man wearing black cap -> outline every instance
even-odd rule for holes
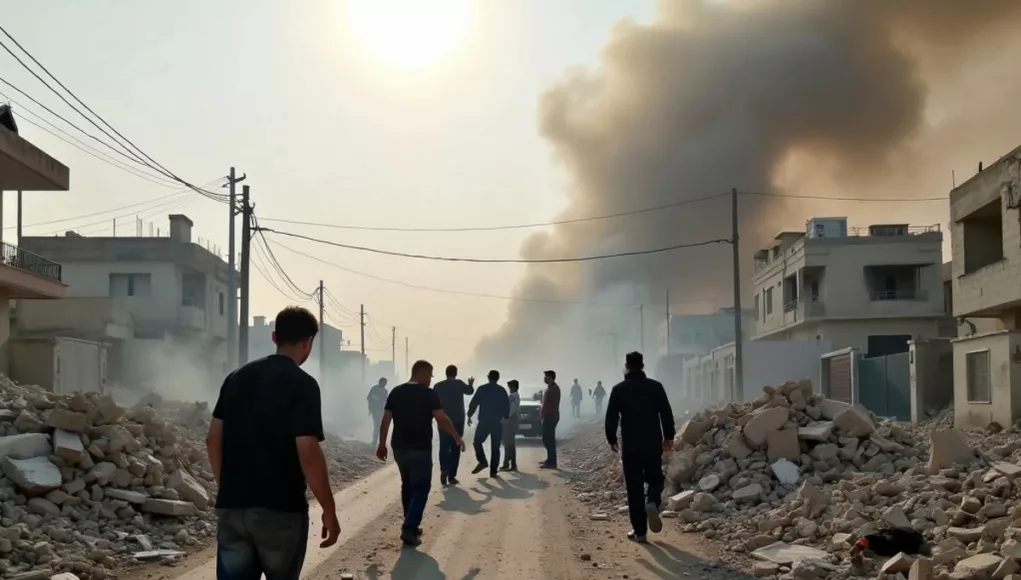
[[[664,485],[662,469],[662,453],[672,448],[675,428],[672,410],[662,383],[645,376],[643,355],[637,351],[626,354],[625,380],[611,389],[605,419],[605,431],[607,440],[614,453],[621,451],[622,463],[632,530],[626,535],[630,540],[645,543],[647,530],[656,533],[661,532],[660,506]],[[617,437],[618,423],[621,431],[621,444],[619,447]]]
[[[509,416],[510,406],[508,392],[497,382],[501,376],[497,370],[491,370],[487,376],[489,382],[479,387],[470,402],[467,414],[469,426],[476,409],[479,409],[479,419],[474,439],[474,448],[479,463],[471,473],[476,474],[490,467],[490,477],[497,477],[500,459],[500,452],[502,424]],[[487,460],[483,444],[488,437],[490,439],[491,455],[492,464]]]

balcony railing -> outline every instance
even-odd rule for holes
[[[61,264],[6,243],[2,243],[2,263],[7,266],[15,268],[46,278],[59,282],[62,280]]]
[[[923,290],[913,289],[900,289],[896,290],[872,291],[870,297],[872,301],[923,301],[927,300],[927,292]]]

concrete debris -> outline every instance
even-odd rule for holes
[[[664,454],[664,472],[667,480],[663,505],[677,516],[675,526],[719,544],[727,559],[738,563],[749,555],[763,561],[751,570],[758,576],[789,580],[803,578],[899,578],[915,580],[1001,578],[1021,577],[1021,491],[1015,482],[1021,477],[1021,425],[997,430],[958,431],[952,427],[953,411],[940,413],[921,424],[907,424],[880,418],[861,408],[812,393],[808,380],[763,389],[763,395],[754,401],[686,413],[690,427],[675,439],[673,451]],[[596,425],[574,435],[562,453],[579,475],[573,484],[593,512],[626,502],[619,458],[605,452],[605,439]],[[883,558],[867,551],[862,562],[852,559],[849,550],[860,538],[886,527],[905,527],[919,531],[931,550]]]
[[[0,572],[4,577],[30,580],[106,580],[114,576],[116,567],[130,561],[171,561],[208,544],[215,537],[215,515],[211,503],[217,489],[206,456],[204,440],[210,417],[209,404],[166,401],[157,396],[145,398],[131,410],[118,406],[111,396],[92,393],[61,395],[14,383],[0,374]],[[328,437],[323,446],[333,484],[343,485],[379,467],[369,445]]]

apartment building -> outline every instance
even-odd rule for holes
[[[974,331],[955,339],[953,344],[955,424],[961,428],[984,427],[993,421],[1007,428],[1021,417],[1021,146],[983,170],[981,165],[977,174],[953,190],[950,196],[952,261],[953,313],[963,325]]]
[[[67,286],[67,299],[40,313],[37,305],[25,304],[26,311],[19,319],[19,330],[29,334],[45,334],[49,332],[107,342],[112,345],[110,356],[111,379],[144,383],[152,379],[151,375],[184,363],[217,382],[227,371],[227,264],[219,257],[192,241],[193,222],[185,215],[170,215],[170,237],[84,237],[71,232],[62,237],[25,237],[21,243],[26,249],[62,264],[63,279]]]
[[[10,337],[11,319],[10,303],[12,299],[52,300],[63,298],[66,294],[61,264],[3,240],[3,192],[67,191],[69,187],[69,168],[33,145],[18,134],[16,124],[8,106],[4,105],[0,107],[0,372],[8,373],[8,341]]]
[[[790,231],[778,233],[773,244],[755,253],[755,271],[752,278],[756,319],[751,335],[752,340],[825,340],[836,349],[854,348],[867,357],[907,352],[909,341],[915,338],[939,336],[953,332],[953,323],[944,308],[941,249],[943,236],[938,225],[879,224],[861,228],[849,228],[846,218],[816,218],[808,221],[805,231]]]

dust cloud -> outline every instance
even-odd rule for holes
[[[1021,19],[1021,2],[1000,0],[966,3],[949,0],[816,0],[686,1],[663,1],[653,23],[621,22],[612,30],[597,70],[572,69],[540,97],[538,129],[569,178],[569,206],[558,220],[612,214],[738,190],[794,195],[906,198],[947,195],[952,168],[958,168],[958,184],[981,158],[992,159],[1015,146],[1021,124],[1008,97],[1021,85],[1011,63],[1021,41],[1014,33]],[[730,246],[720,245],[645,256],[560,265],[530,265],[515,295],[552,301],[612,302],[618,307],[571,305],[521,301],[510,304],[505,324],[475,348],[476,364],[537,376],[547,366],[605,381],[619,376],[622,353],[645,345],[647,368],[662,348],[662,305],[668,288],[676,311],[709,312],[732,304]],[[722,197],[653,213],[553,227],[526,240],[520,254],[528,259],[639,250],[730,237],[730,199]],[[815,202],[749,195],[740,197],[741,260],[746,297],[752,254],[782,229],[800,230],[811,216],[842,215],[863,226],[874,220],[935,224],[947,219],[946,203],[927,204]],[[644,337],[637,304],[661,305],[659,309],[644,308]]]

